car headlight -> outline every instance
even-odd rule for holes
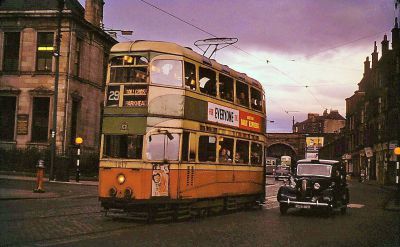
[[[320,189],[320,184],[319,183],[315,183],[314,186],[315,191],[316,190]]]
[[[123,174],[119,174],[117,177],[117,180],[119,184],[123,184],[124,183],[126,179],[124,175]]]

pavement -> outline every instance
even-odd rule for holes
[[[392,211],[400,211],[400,192],[396,186],[394,185],[381,185],[375,180],[367,180],[362,183],[364,183],[371,186],[376,186],[381,188],[387,191],[391,191],[393,196],[386,202],[385,206],[385,210]]]
[[[4,188],[0,188],[0,200],[8,200],[31,199],[45,199],[61,197],[64,195],[56,190],[54,191],[47,191],[45,190],[53,184],[59,184],[85,186],[98,186],[98,181],[88,181],[84,180],[79,182],[69,181],[71,182],[61,181],[51,181],[47,178],[45,178],[43,183],[44,193],[34,193],[33,189],[29,190],[28,189]],[[36,178],[34,177],[19,175],[7,175],[1,174],[0,179],[11,180],[27,181],[31,181],[33,186],[36,187]]]
[[[31,190],[22,189],[6,188],[0,188],[0,200],[7,200],[30,199],[44,199],[61,197],[62,194],[55,191],[46,191],[46,187],[51,184],[61,184],[79,186],[98,186],[98,181],[94,181],[82,180],[79,182],[72,181],[68,182],[62,181],[51,181],[47,178],[45,178],[44,182],[44,186],[45,193],[36,193]],[[400,196],[397,192],[396,186],[384,186],[380,185],[374,180],[369,180],[364,182],[366,185],[375,186],[379,187],[387,191],[391,191],[393,195],[385,204],[385,210],[394,211],[400,211]],[[32,181],[33,184],[36,184],[36,179],[35,177],[19,175],[14,175],[0,174],[0,179]]]

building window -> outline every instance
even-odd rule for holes
[[[81,58],[82,44],[82,40],[78,38],[76,41],[75,57],[74,62],[74,74],[75,76],[79,76],[80,74],[80,62]]]
[[[3,70],[6,71],[17,71],[19,66],[19,60],[20,38],[20,32],[5,32],[4,35],[4,49]]]
[[[79,101],[73,100],[72,102],[71,117],[71,121],[70,138],[70,142],[71,144],[75,144],[75,139],[77,136],[77,127],[78,119],[79,105]]]
[[[0,111],[0,140],[3,141],[13,141],[14,139],[15,120],[16,102],[16,97],[14,96],[1,96],[0,99],[0,106],[1,104]]]
[[[36,60],[37,71],[51,71],[52,69],[52,61],[54,49],[54,33],[50,32],[45,32],[41,33],[38,33],[37,42],[37,62]]]
[[[48,139],[49,114],[49,108],[50,98],[48,97],[35,97],[33,98],[32,121],[32,128],[31,130],[32,136],[31,140],[34,142],[46,142]]]

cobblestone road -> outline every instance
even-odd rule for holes
[[[47,193],[53,193],[52,198],[0,200],[0,246],[233,246],[342,246],[399,246],[400,223],[399,213],[382,210],[390,193],[375,186],[356,183],[351,184],[351,206],[348,215],[328,219],[308,212],[296,211],[291,212],[287,217],[281,217],[277,208],[276,193],[283,181],[274,182],[270,177],[267,181],[267,200],[263,210],[259,210],[212,217],[200,220],[178,223],[148,224],[126,220],[114,220],[103,216],[97,197],[97,186],[88,186],[65,184],[45,183]],[[34,187],[34,181],[21,181],[0,179],[0,187],[4,190],[26,191],[28,194]],[[179,237],[172,232],[179,233]]]

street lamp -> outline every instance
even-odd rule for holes
[[[120,35],[129,36],[133,34],[133,31],[132,30],[128,30],[114,29],[103,29],[103,31],[107,32],[110,36],[116,39],[117,37],[117,32],[119,32],[122,34]]]

